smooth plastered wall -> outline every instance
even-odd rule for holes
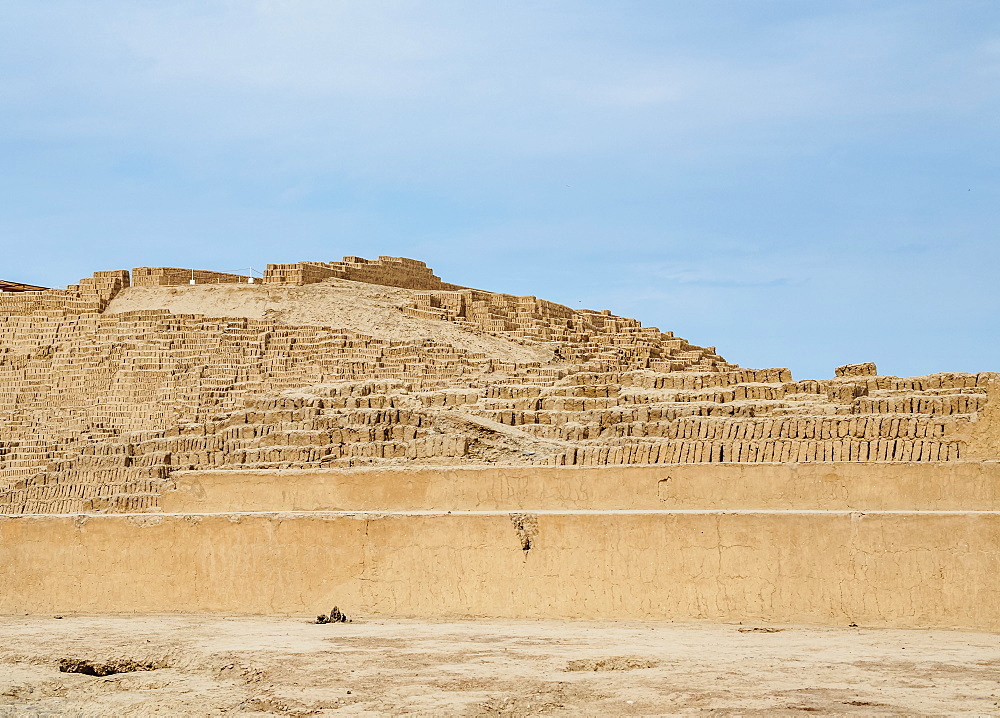
[[[928,464],[692,465],[631,467],[494,467],[296,471],[186,472],[175,474],[177,488],[163,496],[161,513],[0,516],[0,612],[9,614],[174,612],[315,615],[336,605],[355,616],[661,619],[1000,629],[1000,516],[997,493],[1000,462]]]
[[[444,467],[261,471],[202,471],[173,473],[177,489],[163,494],[160,504],[165,512],[380,510],[760,509],[889,510],[1000,510],[1000,461],[960,462],[932,463],[704,464],[623,467]]]
[[[209,612],[316,615],[336,604],[353,616],[663,619],[937,627],[1000,628],[999,516],[993,513],[717,512],[637,512],[390,514],[267,514],[0,518],[0,611],[9,614],[36,613]]]

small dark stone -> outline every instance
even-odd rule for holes
[[[315,623],[319,624],[336,623],[343,623],[351,621],[336,605],[331,610],[329,616],[321,615],[317,616]]]

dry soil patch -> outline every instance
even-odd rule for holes
[[[316,625],[307,618],[144,617],[69,617],[63,618],[0,618],[0,715],[332,715],[336,714],[487,715],[773,715],[826,714],[889,715],[994,714],[1000,711],[1000,642],[996,635],[964,632],[785,627],[777,633],[741,632],[736,625],[561,621],[497,621],[432,622],[354,618],[354,622]],[[142,666],[145,670],[99,676],[59,671],[67,657],[97,665]]]

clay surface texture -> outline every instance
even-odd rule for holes
[[[716,352],[627,317],[445,283],[422,262],[394,257],[269,265],[262,278],[184,268],[149,267],[99,272],[67,288],[0,291],[0,610],[9,640],[0,653],[0,709],[75,710],[91,695],[109,710],[200,715],[212,710],[303,715],[331,710],[515,715],[542,712],[789,711],[904,713],[995,710],[995,687],[982,675],[1000,656],[990,635],[939,633],[946,629],[987,632],[1000,629],[1000,373],[883,376],[870,361],[830,368],[830,378],[795,379],[786,368],[741,369]],[[712,691],[720,670],[675,643],[707,640],[717,657],[746,655],[737,693]],[[407,679],[376,676],[362,657],[391,646]],[[780,678],[789,661],[811,661],[811,681],[796,688]],[[94,639],[148,616],[134,640]],[[217,637],[231,634],[240,645],[282,634],[252,655]],[[937,665],[936,694],[911,692]],[[186,709],[179,692],[198,685],[203,702]],[[438,699],[416,691],[413,682],[441,682]],[[73,639],[60,645],[57,627],[73,625]],[[862,690],[874,670],[885,690]],[[338,670],[317,668],[333,650]]]

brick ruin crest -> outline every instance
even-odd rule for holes
[[[746,369],[726,361],[715,351],[608,311],[576,310],[531,296],[515,296],[445,283],[422,262],[403,258],[345,258],[341,261],[270,265],[254,285],[244,275],[165,267],[99,272],[67,288],[0,293],[0,514],[154,511],[175,470],[201,469],[291,469],[387,465],[607,465],[799,462],[937,462],[1000,455],[995,407],[986,408],[996,373],[946,373],[906,378],[878,375],[873,363],[840,367],[833,378],[796,380],[786,368]]]

